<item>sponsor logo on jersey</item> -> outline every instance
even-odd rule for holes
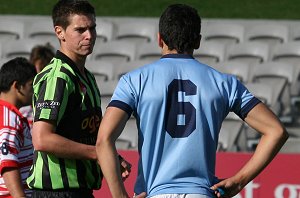
[[[55,101],[51,100],[46,100],[48,101],[38,102],[37,101],[36,108],[40,110],[45,109],[55,109],[59,107],[60,106],[60,102]]]
[[[88,133],[93,133],[97,132],[100,125],[101,118],[97,115],[93,115],[95,116],[88,117],[83,120],[81,126],[83,130],[87,130],[90,132]]]

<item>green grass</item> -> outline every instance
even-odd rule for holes
[[[257,19],[300,19],[299,9],[300,10],[300,0],[184,0],[180,1],[176,0],[175,1],[165,0],[135,0],[89,0],[96,7],[97,16],[127,16],[158,17],[165,7],[171,3],[185,3],[193,6],[197,8],[202,18],[234,18]],[[0,10],[0,14],[36,15],[50,15],[52,7],[55,4],[56,0],[12,0],[1,2]]]

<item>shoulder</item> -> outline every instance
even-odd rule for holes
[[[53,58],[49,65],[46,66],[40,73],[36,75],[34,82],[34,85],[39,83],[43,81],[52,81],[58,79],[65,80],[63,81],[70,82],[75,82],[76,80],[76,75],[73,69],[67,63],[61,62],[63,61],[57,58]]]
[[[159,68],[159,64],[157,62],[160,60],[153,62],[149,63],[145,63],[138,65],[134,66],[136,67],[132,69],[123,75],[123,77],[130,79],[131,78],[139,78],[143,75],[147,75],[153,71],[160,72],[156,69]]]
[[[236,76],[232,74],[226,73],[223,72],[216,69],[212,67],[206,66],[208,67],[207,71],[212,75],[223,83],[226,82],[231,84],[232,83],[238,83],[238,80]]]
[[[10,127],[17,128],[17,125],[21,124],[20,122],[22,117],[23,117],[22,115],[16,107],[10,104],[5,102],[6,101],[0,101],[0,116],[1,124],[0,122],[1,127]]]

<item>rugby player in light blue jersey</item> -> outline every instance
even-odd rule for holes
[[[101,167],[114,198],[129,197],[123,185],[116,155],[115,141],[121,132],[132,113],[136,117],[139,139],[138,149],[140,156],[138,167],[138,175],[135,187],[135,192],[138,196],[145,192],[147,197],[164,198],[184,198],[231,197],[237,194],[242,188],[262,171],[274,157],[286,140],[288,136],[286,131],[276,116],[260,101],[250,93],[244,85],[231,75],[223,74],[193,58],[193,51],[199,47],[201,38],[200,32],[201,26],[201,20],[196,10],[190,6],[179,4],[168,6],[160,18],[158,38],[158,43],[162,50],[162,55],[161,59],[130,72],[121,77],[100,126],[96,148]],[[262,137],[253,156],[247,164],[234,176],[221,181],[215,176],[216,148],[217,150],[219,132],[223,121],[229,112],[234,112],[249,125],[261,133]],[[222,193],[217,189],[222,188]]]

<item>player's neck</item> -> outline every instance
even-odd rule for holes
[[[3,91],[0,95],[0,100],[6,101],[7,102],[15,106],[19,109],[20,108],[17,101],[17,99],[10,91],[5,93]]]
[[[164,43],[163,42],[162,51],[162,55],[171,54],[186,54],[193,55],[193,51],[195,50],[190,50],[183,53],[178,53],[178,51],[176,49],[170,50],[168,46]]]
[[[73,51],[64,50],[64,48],[61,48],[60,51],[70,58],[75,64],[77,67],[79,71],[82,75],[83,76],[86,78],[85,73],[85,67],[86,57],[88,56],[83,56],[83,55],[81,56],[77,54],[72,52]]]
[[[162,54],[162,55],[173,54],[179,54],[177,51],[178,50],[168,50],[164,51],[163,49]],[[193,55],[193,51],[189,52],[179,53],[182,54],[184,54]]]

